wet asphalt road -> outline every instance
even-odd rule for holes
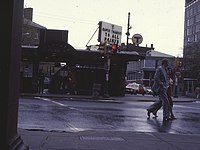
[[[162,117],[162,108],[158,113],[158,117],[147,119],[146,108],[153,102],[136,101],[110,102],[84,101],[77,101],[73,99],[55,99],[38,97],[36,98],[20,98],[19,104],[18,123],[18,127],[20,128],[32,130],[44,130],[48,131],[69,132],[75,132],[87,130],[98,130],[121,131],[151,132],[161,132],[181,134],[200,134],[200,103],[194,102],[174,103],[174,113],[177,119],[172,121],[163,122]]]

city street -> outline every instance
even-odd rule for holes
[[[162,121],[162,108],[158,113],[158,117],[147,119],[146,108],[154,102],[148,100],[150,95],[141,96],[139,95],[128,95],[125,97],[123,97],[117,100],[102,101],[94,100],[83,99],[67,98],[48,98],[44,97],[24,98],[21,97],[19,103],[18,126],[19,128],[33,130],[55,131],[62,132],[75,132],[88,130],[109,131],[125,131],[148,132],[160,132],[180,134],[200,134],[199,125],[200,127],[200,104],[198,101],[194,102],[174,102],[174,113],[177,118],[176,120],[165,122]],[[147,99],[146,101],[138,99]]]

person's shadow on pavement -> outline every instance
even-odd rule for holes
[[[152,118],[154,119],[147,119],[147,123],[152,126],[152,128],[156,129],[158,132],[162,132],[167,133],[170,131],[171,127],[172,121],[168,121],[162,120],[164,121],[160,121],[156,118]]]

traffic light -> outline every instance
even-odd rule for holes
[[[112,53],[117,53],[118,49],[118,45],[116,44],[112,44]]]
[[[105,54],[107,49],[106,46],[106,42],[101,42],[99,46],[99,48],[100,52]]]
[[[105,48],[105,43],[100,43],[99,48],[99,50],[104,50]]]
[[[180,61],[178,64],[178,67],[182,67],[183,65],[184,64]]]
[[[176,62],[176,67],[179,68],[183,67],[183,65],[182,61],[178,60]]]

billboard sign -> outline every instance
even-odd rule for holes
[[[99,27],[98,42],[105,43],[103,42],[107,42],[107,44],[114,44],[121,45],[122,29],[122,27],[120,26],[105,22],[101,21],[99,23]]]

